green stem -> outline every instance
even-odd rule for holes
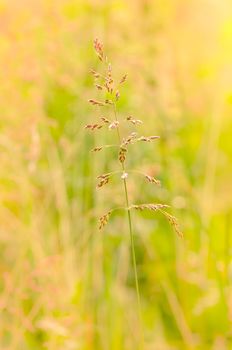
[[[131,217],[129,200],[127,184],[127,180],[123,178],[125,197],[126,201],[126,205],[128,217],[129,230],[131,245],[132,258],[134,273],[136,289],[137,301],[138,309],[139,321],[140,325],[141,349],[145,348],[144,347],[144,340],[142,322],[141,303],[138,278],[135,249],[134,238],[132,228],[132,222]],[[114,110],[115,120],[118,121],[116,107],[116,103],[114,103]],[[117,131],[118,139],[121,146],[121,138],[120,134],[119,127],[117,127]],[[121,162],[123,172],[125,172],[125,165],[123,161],[122,164]]]

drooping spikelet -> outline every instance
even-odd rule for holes
[[[99,230],[100,230],[108,223],[110,215],[111,215],[112,211],[111,209],[110,211],[109,211],[105,214],[99,218]]]

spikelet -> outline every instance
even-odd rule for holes
[[[111,93],[111,89],[109,85],[108,86],[108,82],[107,81],[104,85],[104,86],[108,93]]]
[[[120,84],[122,84],[126,81],[127,77],[127,74],[125,74],[120,81]]]
[[[128,208],[130,209],[134,209],[142,211],[148,209],[146,210],[158,211],[162,213],[167,219],[179,237],[183,237],[183,234],[180,229],[179,226],[177,219],[172,215],[165,211],[164,209],[169,208],[171,207],[165,204],[158,204],[148,203],[150,204],[146,204],[132,205]]]
[[[120,147],[119,155],[118,158],[121,163],[124,163],[125,162],[127,149],[123,147]]]
[[[99,218],[99,230],[100,230],[108,223],[110,215],[112,214],[112,210],[109,211],[105,214]]]
[[[183,233],[181,232],[177,218],[163,210],[160,210],[167,219],[179,237],[183,237]]]
[[[146,136],[142,136],[138,138],[137,141],[151,142],[152,141],[156,139],[158,139],[161,137],[159,136],[152,136],[144,137]]]
[[[98,184],[97,183],[97,188],[100,188],[105,185],[108,184],[109,180],[109,176],[105,176],[105,177],[102,175],[98,177],[100,180]]]
[[[89,99],[88,102],[93,105],[104,106],[105,104],[104,103],[93,99]]]
[[[110,120],[104,117],[99,118],[104,122],[102,123],[106,123],[106,124],[110,123]]]
[[[107,184],[109,182],[109,178],[105,178],[107,179],[101,179],[99,183],[97,184],[97,188],[100,188]]]
[[[135,142],[136,140],[137,134],[136,132],[132,132],[127,138],[123,139],[122,146],[126,147],[126,146]]]
[[[108,76],[111,80],[112,76],[112,66],[110,62],[108,65]]]
[[[91,68],[90,72],[95,78],[99,78],[100,76],[100,74],[94,70],[92,69]]]
[[[133,205],[129,208],[131,209],[131,208],[133,209],[140,210],[142,211],[147,209],[148,210],[156,211],[161,209],[168,208],[169,208],[169,206],[165,204],[159,204],[147,203],[149,204],[145,204]]]
[[[97,84],[95,84],[96,88],[99,90],[103,90],[103,87],[101,85]]]
[[[114,104],[112,100],[106,99],[105,102],[105,104],[113,105]]]
[[[116,120],[114,121],[111,123],[110,122],[109,129],[114,129],[118,128],[119,124],[120,123]]]
[[[133,125],[137,125],[142,124],[142,121],[138,119],[133,119],[133,117],[132,116],[128,116],[127,119],[127,121],[130,121]]]
[[[92,149],[91,152],[97,152],[101,151],[103,147],[96,147]]]
[[[160,181],[149,175],[145,175],[145,178],[151,183],[155,183],[156,185],[160,185]]]
[[[100,129],[104,126],[100,124],[88,124],[84,127],[87,129],[91,130],[92,131]]]
[[[103,46],[101,42],[100,44],[100,41],[96,38],[94,41],[94,47],[97,54],[98,58],[102,61],[104,57]]]

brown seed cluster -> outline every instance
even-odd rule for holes
[[[100,124],[87,124],[85,127],[85,128],[93,131],[96,130],[100,129],[104,126]]]
[[[113,210],[108,211],[107,213],[100,217],[99,222],[99,230],[100,230],[108,223],[110,215],[111,215],[112,211]]]
[[[109,182],[110,176],[110,174],[101,174],[103,175],[99,175],[98,178],[100,180],[98,184],[97,185],[98,189],[99,188],[105,185]]]
[[[119,151],[119,155],[118,158],[121,163],[124,163],[125,162],[127,149],[123,147],[121,147]]]
[[[96,147],[92,149],[91,152],[97,152],[101,151],[103,147]]]
[[[103,123],[107,124],[110,123],[110,120],[105,117],[104,117],[99,118],[103,121]]]

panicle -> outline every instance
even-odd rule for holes
[[[126,179],[128,178],[128,174],[125,169],[125,162],[127,154],[128,145],[133,144],[139,141],[146,142],[150,142],[159,138],[159,136],[151,135],[153,136],[138,136],[137,132],[133,132],[121,140],[119,126],[119,122],[116,115],[116,104],[120,97],[119,85],[124,83],[127,79],[127,74],[124,75],[119,82],[118,87],[115,87],[112,75],[112,67],[110,62],[109,64],[105,54],[102,43],[96,38],[94,41],[94,48],[99,59],[104,62],[105,68],[104,74],[101,74],[92,69],[91,72],[95,79],[95,85],[98,90],[104,90],[105,96],[106,94],[104,101],[100,101],[93,99],[87,101],[94,106],[103,106],[112,105],[114,106],[115,120],[109,119],[104,116],[99,117],[101,123],[88,124],[84,127],[92,131],[100,129],[107,124],[109,129],[112,130],[117,129],[119,141],[119,145],[104,145],[99,147],[95,147],[90,151],[95,152],[99,152],[105,147],[118,146],[118,159],[122,166],[121,179],[126,183]],[[182,233],[180,230],[177,219],[165,210],[170,207],[166,204],[154,203],[145,203],[141,204],[133,204],[131,205],[127,204],[127,208],[123,209],[129,210],[133,209],[142,211],[145,210],[158,211],[162,213],[172,226],[177,234],[182,237]],[[112,174],[119,172],[117,171],[100,175],[96,178],[98,179],[97,188],[100,188],[109,183]],[[108,223],[110,216],[115,209],[109,211],[100,217],[99,222],[99,228],[100,230]],[[142,120],[134,118],[134,117],[130,115],[126,117],[126,121],[136,126],[142,124]],[[160,185],[160,181],[152,176],[138,172],[143,175],[148,182]]]

